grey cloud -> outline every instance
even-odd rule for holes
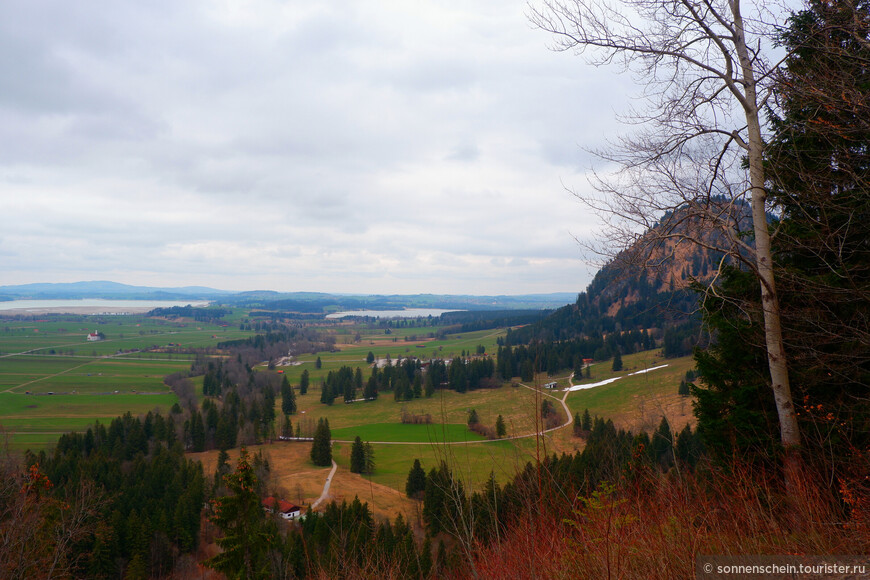
[[[470,144],[463,144],[456,147],[451,154],[447,156],[447,159],[453,161],[458,161],[469,162],[476,161],[480,156],[480,149],[474,144],[468,143]]]
[[[584,183],[577,144],[593,143],[605,129],[608,103],[604,76],[584,86],[580,63],[545,51],[546,37],[530,35],[526,21],[499,2],[402,4],[389,9],[378,3],[300,3],[256,2],[237,14],[235,4],[107,1],[94,5],[12,1],[0,14],[0,118],[0,199],[27,199],[0,218],[11,276],[66,276],[77,268],[153,280],[161,271],[180,283],[202,283],[295,289],[297,284],[320,284],[311,290],[425,291],[505,291],[583,289],[566,271],[578,253],[568,231],[587,231],[589,218],[569,199],[560,182]],[[57,240],[72,240],[58,261]]]

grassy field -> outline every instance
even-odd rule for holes
[[[542,375],[527,384],[507,383],[499,388],[462,393],[439,391],[431,398],[398,403],[390,392],[375,400],[345,404],[338,398],[332,406],[320,404],[320,379],[341,366],[361,367],[365,380],[371,374],[365,359],[370,351],[379,359],[411,356],[449,359],[482,346],[492,355],[504,330],[470,332],[434,339],[436,327],[396,328],[388,334],[381,328],[337,321],[324,323],[321,328],[335,337],[337,351],[302,355],[291,364],[271,371],[262,365],[259,372],[282,372],[296,386],[304,369],[309,371],[312,383],[306,395],[297,394],[298,413],[290,419],[309,433],[320,416],[329,419],[334,441],[350,441],[356,436],[373,443],[377,471],[368,478],[349,473],[350,443],[335,442],[333,455],[340,468],[332,485],[332,497],[350,500],[357,494],[381,515],[416,514],[417,504],[404,497],[405,480],[415,457],[429,470],[446,460],[470,490],[479,489],[492,473],[503,484],[529,461],[548,453],[575,452],[583,447],[569,426],[540,436],[490,441],[467,429],[468,412],[474,408],[483,424],[493,428],[499,414],[506,420],[508,438],[533,435],[542,399],[548,398],[562,411],[563,391],[536,390],[537,386],[555,379],[563,389],[570,383],[570,371],[554,377]],[[85,429],[96,420],[107,422],[126,412],[141,414],[157,409],[165,413],[177,399],[163,383],[164,375],[189,368],[192,356],[166,351],[169,344],[188,346],[214,346],[217,342],[251,335],[235,326],[188,324],[131,316],[19,322],[0,323],[0,423],[11,435],[12,448],[37,448],[52,444],[62,432]],[[572,414],[588,409],[594,415],[613,419],[620,427],[654,430],[664,413],[677,430],[691,420],[691,401],[677,394],[677,385],[693,364],[691,358],[664,360],[658,351],[623,356],[625,370],[613,373],[609,361],[592,365],[590,384],[618,377],[613,383],[570,393],[564,398]],[[273,467],[275,493],[303,505],[319,496],[329,468],[314,467],[308,458],[310,444],[278,442],[262,446]],[[402,413],[431,416],[432,424],[401,424]],[[216,452],[191,455],[203,461],[208,474],[213,472]],[[92,330],[103,331],[107,340],[88,344],[84,337]],[[642,375],[634,372],[664,365],[668,365]],[[319,355],[323,368],[314,368]],[[136,352],[156,348],[157,352]]]
[[[681,429],[687,424],[693,424],[691,399],[677,394],[679,383],[684,378],[687,371],[694,368],[694,361],[691,356],[674,359],[664,359],[659,349],[623,356],[624,371],[612,372],[610,360],[591,367],[591,379],[576,382],[580,384],[597,382],[616,377],[621,377],[615,382],[586,390],[572,392],[566,400],[571,411],[581,413],[588,408],[591,414],[610,419],[622,427],[651,431],[657,428],[663,415],[667,417],[673,429]],[[663,366],[667,366],[650,372],[631,375],[637,371]]]
[[[168,352],[170,343],[183,347],[214,346],[221,341],[250,336],[252,332],[238,330],[238,326],[170,321],[150,318],[141,315],[119,316],[84,316],[62,315],[39,320],[0,319],[0,423],[9,435],[10,446],[14,449],[38,448],[54,442],[63,432],[85,429],[96,420],[107,422],[124,413],[143,414],[156,409],[166,412],[177,399],[162,381],[166,375],[189,368],[194,355]],[[86,341],[87,334],[97,330],[104,333],[106,340],[91,342]]]
[[[473,391],[465,394],[439,390],[433,398],[402,403],[394,401],[390,392],[375,401],[327,406],[319,402],[319,388],[313,387],[307,395],[298,397],[300,413],[291,420],[307,422],[310,428],[318,417],[328,418],[334,439],[349,441],[358,435],[365,441],[396,442],[415,442],[417,445],[373,444],[377,468],[370,480],[399,491],[403,490],[409,469],[415,458],[420,459],[427,471],[445,459],[472,490],[480,487],[492,472],[500,483],[508,481],[519,469],[539,454],[573,452],[582,449],[582,440],[574,437],[570,427],[548,433],[538,441],[533,437],[513,440],[487,441],[468,430],[465,424],[468,410],[474,407],[484,424],[493,425],[498,414],[502,414],[508,424],[508,436],[534,434],[534,417],[543,396],[555,402],[564,396],[564,392],[543,390],[536,395],[534,389],[507,385],[498,389]],[[622,377],[614,383],[568,394],[566,401],[572,414],[588,408],[592,414],[613,419],[621,427],[655,429],[664,412],[677,429],[691,420],[691,403],[677,394],[677,385],[694,362],[689,358],[663,360],[658,351],[623,356],[625,370],[617,373],[610,371],[610,361],[593,366],[591,383],[614,377]],[[435,425],[403,425],[398,421],[403,409],[416,414],[431,414]],[[334,454],[341,469],[349,468],[349,444],[336,442]],[[562,387],[567,386],[570,372],[555,377],[541,376],[529,387],[556,379]],[[633,372],[663,365],[667,366],[647,373],[630,376]]]

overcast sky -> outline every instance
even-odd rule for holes
[[[102,280],[157,286],[205,285],[224,289],[380,293],[512,294],[584,290],[593,275],[573,237],[587,237],[597,222],[564,188],[587,189],[585,174],[593,162],[582,148],[595,146],[613,131],[632,79],[587,66],[578,56],[550,51],[551,37],[529,25],[526,3],[509,0],[367,1],[86,1],[3,0],[0,11],[0,284]]]

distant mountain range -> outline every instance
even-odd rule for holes
[[[85,281],[72,283],[39,283],[9,286],[0,286],[0,299],[5,300],[32,299],[82,299],[87,298],[140,300],[149,299],[182,300],[186,299],[213,300],[233,294],[232,292],[197,286],[165,288],[156,287],[134,286],[108,281]]]
[[[420,294],[412,295],[354,295],[308,292],[283,293],[272,291],[234,292],[199,286],[177,287],[158,287],[134,286],[108,281],[90,281],[70,283],[39,283],[19,285],[0,286],[0,300],[11,300],[34,299],[39,300],[60,299],[195,300],[207,300],[228,305],[275,310],[312,313],[342,310],[423,308],[482,310],[504,310],[525,309],[540,310],[557,308],[576,301],[576,293],[563,293],[485,296]]]

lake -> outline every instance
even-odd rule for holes
[[[437,317],[446,312],[453,312],[460,311],[457,309],[448,310],[442,309],[416,308],[410,308],[401,310],[365,310],[338,312],[327,315],[326,318],[331,319],[353,316],[363,317],[363,316],[379,318],[424,318],[430,316]]]
[[[78,300],[24,300],[0,301],[0,311],[18,311],[15,313],[41,313],[45,312],[68,313],[82,313],[86,310],[93,313],[108,313],[119,314],[125,312],[141,312],[157,308],[166,308],[176,306],[208,306],[208,301],[175,301],[153,300],[113,300],[91,299],[80,299]]]

